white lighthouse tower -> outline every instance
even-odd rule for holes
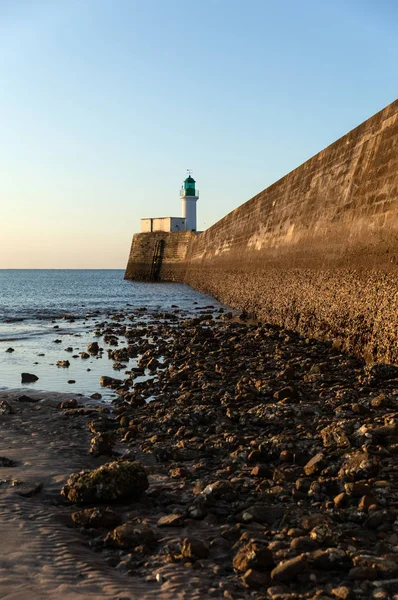
[[[180,196],[182,203],[182,217],[185,218],[185,225],[186,231],[196,231],[197,226],[196,211],[196,203],[199,197],[199,191],[195,187],[195,180],[191,176],[190,170],[188,172],[188,176],[185,180],[181,189]]]

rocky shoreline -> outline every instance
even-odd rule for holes
[[[63,511],[63,526],[90,546],[85,551],[123,580],[123,598],[252,598],[259,600],[398,598],[398,367],[378,364],[370,365],[341,353],[337,348],[274,326],[238,319],[210,307],[193,318],[184,319],[173,313],[148,315],[145,323],[123,310],[96,326],[108,348],[108,354],[125,378],[104,378],[103,384],[117,390],[118,396],[112,407],[89,405],[74,396],[50,409],[79,440],[80,466],[58,478],[48,511]],[[38,418],[42,402],[30,403],[8,395],[9,412],[0,416],[2,429],[10,427],[19,413],[35,410]],[[31,495],[31,501],[46,503],[46,482]],[[88,352],[103,352],[97,343]]]

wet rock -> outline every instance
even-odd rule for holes
[[[280,454],[279,458],[280,462],[285,463],[293,463],[295,458],[293,452],[289,450],[283,450]]]
[[[119,387],[123,382],[122,380],[114,378],[107,376],[101,376],[100,379],[100,385],[104,387]]]
[[[207,509],[205,506],[204,502],[199,500],[200,501],[196,501],[187,508],[187,515],[191,518],[196,520],[200,520],[204,519],[207,515]]]
[[[312,567],[316,569],[325,570],[347,570],[352,564],[346,552],[337,548],[329,548],[325,549],[316,550],[308,554],[308,558]]]
[[[148,480],[144,467],[138,462],[120,461],[122,462],[111,462],[91,471],[83,471],[79,473],[72,474],[69,478],[66,485],[62,489],[61,494],[71,502],[74,502],[79,504],[101,502],[115,502],[125,500],[134,500],[140,497],[144,491],[148,488]]]
[[[354,497],[359,498],[365,495],[371,495],[371,487],[366,484],[355,482],[348,482],[344,484],[344,488],[347,494]]]
[[[241,572],[245,572],[250,569],[258,570],[260,571],[273,569],[274,563],[272,552],[266,547],[261,545],[256,542],[249,542],[238,551],[233,560],[233,566],[236,571]]]
[[[358,504],[358,510],[363,512],[367,512],[370,507],[373,506],[377,507],[377,501],[374,497],[366,495],[363,495]]]
[[[293,539],[290,544],[290,547],[298,553],[302,553],[314,550],[318,547],[318,542],[310,537],[305,536],[301,536]]]
[[[14,409],[12,407],[6,400],[2,400],[1,402],[0,400],[0,415],[2,414],[6,414],[10,415],[15,413]]]
[[[69,368],[70,364],[71,363],[67,360],[60,360],[56,362],[56,366],[64,368]]]
[[[270,468],[264,465],[257,465],[252,469],[250,474],[254,477],[265,478],[272,478],[272,472]]]
[[[320,432],[322,437],[324,447],[326,448],[335,447],[342,448],[350,446],[350,442],[348,437],[346,433],[342,428],[335,424],[331,424],[326,427]]]
[[[40,399],[38,398],[33,398],[26,395],[22,395],[15,399],[19,402],[26,403],[36,403],[40,401]]]
[[[379,528],[383,524],[390,523],[394,521],[396,517],[394,513],[390,512],[387,510],[377,510],[372,512],[364,524],[368,529],[372,529],[374,530]]]
[[[59,403],[57,406],[58,409],[73,409],[78,408],[78,401],[75,399],[67,399],[69,400],[65,400]]]
[[[8,353],[13,353],[15,351],[14,348],[10,347],[8,348],[7,348],[5,352]]]
[[[242,581],[245,586],[254,589],[259,589],[257,590],[265,589],[270,580],[269,574],[262,572],[257,571],[253,569],[249,569],[243,574]]]
[[[80,357],[85,360],[90,358],[90,354],[87,354],[89,353],[83,351],[83,352],[80,353]]]
[[[295,488],[296,486],[297,491],[304,493],[302,494],[307,494],[309,490],[312,483],[312,480],[307,478],[298,478],[295,483]]]
[[[364,555],[358,555],[353,558],[354,567],[370,568],[376,571],[377,575],[382,577],[389,578],[395,577],[398,573],[398,563],[386,558],[377,556],[362,554]]]
[[[398,454],[398,386],[394,379],[383,379],[375,372],[370,375],[363,362],[340,353],[339,349],[268,324],[244,324],[229,319],[213,324],[199,316],[182,321],[132,310],[130,315],[116,314],[98,326],[98,335],[106,335],[110,343],[127,339],[127,346],[109,349],[109,357],[122,364],[133,358],[140,362],[124,374],[128,377],[115,383],[119,398],[115,400],[113,425],[103,424],[97,416],[91,430],[96,434],[111,432],[136,454],[143,453],[150,470],[169,478],[166,485],[155,485],[129,517],[138,521],[138,515],[158,524],[156,530],[162,534],[161,556],[171,563],[181,560],[199,574],[211,568],[222,586],[207,593],[238,599],[251,593],[265,598],[318,600],[350,597],[364,600],[374,592],[373,582],[387,582],[395,578],[377,566],[356,566],[352,558],[370,553],[390,561],[398,546],[397,522],[396,458]],[[211,549],[217,564],[196,559],[196,555],[182,556],[175,532],[183,526],[183,536],[201,538]],[[271,552],[277,565],[273,570],[273,586],[268,583],[269,569],[250,563],[243,550],[250,542]],[[117,562],[129,564],[129,570],[157,573],[159,566],[154,554],[143,567],[140,546],[132,547],[130,558],[121,557]],[[233,563],[242,551],[242,566],[232,571]],[[154,377],[149,381],[142,377],[150,366]]]
[[[348,499],[348,495],[344,492],[341,493],[334,497],[333,501],[337,509],[338,508],[342,508],[347,505]]]
[[[304,467],[304,471],[307,476],[311,476],[317,473],[323,469],[326,465],[325,457],[323,453],[318,453],[308,461]]]
[[[71,516],[73,521],[76,525],[88,528],[100,528],[109,529],[114,528],[121,523],[121,517],[109,507],[103,508],[91,508],[74,512]]]
[[[298,398],[298,393],[297,391],[294,387],[290,386],[282,389],[276,392],[275,391],[274,398],[277,400],[286,400],[284,399],[294,400]]]
[[[184,538],[181,549],[181,553],[184,558],[187,558],[192,560],[203,559],[207,558],[209,554],[209,546],[206,542],[201,540],[197,538]]]
[[[21,383],[30,383],[35,382],[40,378],[36,376],[36,375],[28,373],[22,373],[21,376]]]
[[[205,499],[206,503],[210,505],[220,500],[229,500],[233,499],[234,495],[233,489],[229,481],[219,480],[205,487],[202,494]]]
[[[90,344],[89,344],[87,348],[88,353],[92,355],[94,355],[98,354],[99,350],[99,347],[98,342],[94,342]]]
[[[345,585],[344,585],[333,588],[332,587],[331,593],[333,597],[338,599],[339,600],[349,600],[352,596],[352,589]]]
[[[105,432],[96,434],[90,441],[90,446],[89,450],[90,454],[96,457],[104,455],[111,455],[112,453],[115,440],[112,433]]]
[[[324,523],[316,526],[310,531],[310,538],[320,544],[329,543],[333,540],[333,534],[334,530],[328,523]]]
[[[248,523],[252,522],[265,523],[271,526],[282,518],[284,512],[283,507],[279,506],[274,506],[260,505],[260,504],[249,507],[242,513],[241,518],[243,522]]]
[[[348,571],[348,579],[354,581],[363,581],[367,580],[374,581],[378,575],[377,570],[371,567],[354,567]]]
[[[343,463],[338,474],[340,478],[350,480],[367,479],[377,474],[378,470],[378,463],[377,458],[368,454],[368,452],[358,451],[349,455]]]
[[[170,469],[169,474],[170,477],[175,479],[184,478],[188,476],[189,476],[189,471],[187,468],[183,467],[178,467]]]
[[[300,574],[306,572],[309,567],[308,557],[304,554],[302,554],[291,559],[283,560],[272,570],[271,575],[271,579],[276,582],[287,583],[295,580]]]
[[[11,459],[8,458],[3,456],[0,456],[0,468],[2,467],[6,467],[8,468],[17,466],[17,463]]]
[[[86,426],[89,431],[95,434],[102,433],[107,433],[113,431],[115,428],[115,421],[106,417],[101,416],[100,418],[96,418],[88,422]]]
[[[376,589],[377,590],[382,590],[386,591],[387,595],[386,594],[385,598],[389,597],[387,592],[394,593],[393,600],[397,600],[396,595],[398,592],[398,578],[393,578],[395,579],[390,579],[378,581],[373,581],[373,585]],[[375,592],[372,597],[376,598]]]
[[[150,546],[156,541],[156,537],[152,529],[145,525],[134,523],[127,523],[117,527],[111,532],[109,532],[105,540],[105,545],[107,546],[120,548],[128,550],[138,546]]]
[[[35,495],[41,491],[43,487],[43,483],[41,482],[25,482],[17,486],[16,491],[17,494],[23,497],[31,497]]]
[[[375,437],[378,443],[383,444],[387,443],[389,438],[393,436],[398,436],[398,423],[393,423],[382,426],[376,427],[371,430],[371,434]]]
[[[183,525],[184,523],[184,519],[182,514],[176,513],[175,514],[171,514],[163,516],[158,519],[157,526],[160,527],[178,527]]]

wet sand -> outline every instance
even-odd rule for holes
[[[94,552],[89,546],[88,541],[73,524],[70,516],[74,509],[60,496],[60,491],[70,473],[87,468],[91,469],[105,462],[106,458],[93,458],[88,452],[90,434],[85,425],[92,415],[66,417],[63,411],[56,408],[59,402],[76,397],[71,394],[29,392],[29,397],[39,401],[30,403],[17,401],[26,389],[0,393],[0,402],[6,399],[15,414],[0,414],[0,456],[13,460],[16,467],[0,467],[0,527],[1,533],[0,556],[0,598],[5,600],[48,599],[82,600],[88,598],[121,600],[134,599],[205,597],[195,593],[195,582],[189,577],[171,576],[161,590],[158,582],[147,583],[143,580],[132,577],[108,565],[103,555]],[[22,484],[42,484],[42,489],[28,497],[19,496],[19,491],[27,491]],[[96,409],[92,400],[79,398],[80,403]]]
[[[148,316],[148,323],[130,324],[127,313],[103,323],[101,332],[112,360],[126,364],[114,379],[103,382],[119,396],[108,408],[87,398],[29,391],[30,403],[20,390],[0,394],[0,455],[16,462],[16,466],[0,466],[0,518],[2,537],[0,552],[0,598],[66,598],[200,600],[211,598],[270,600],[308,600],[359,599],[396,600],[398,591],[398,483],[396,461],[398,445],[398,367],[366,363],[331,346],[276,327],[208,312],[189,318]],[[84,485],[102,493],[106,487],[91,483],[112,464],[121,470],[138,462],[144,467],[148,483],[138,492],[122,497],[118,485],[110,486],[119,498],[104,501],[68,495],[84,478],[68,477],[84,469],[89,470]],[[22,483],[39,483],[27,492]],[[57,409],[59,401],[75,401]],[[127,368],[132,357],[136,366]]]

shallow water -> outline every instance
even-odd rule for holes
[[[0,389],[12,389],[21,387],[21,372],[28,372],[39,376],[39,381],[22,387],[47,391],[71,392],[89,395],[99,391],[106,400],[114,397],[113,391],[100,387],[99,380],[103,374],[123,379],[123,371],[115,371],[105,351],[102,357],[92,357],[88,359],[72,358],[72,355],[86,350],[88,344],[96,339],[105,349],[109,348],[101,338],[96,338],[93,333],[96,323],[106,320],[108,314],[121,309],[131,311],[137,308],[147,308],[149,312],[181,311],[193,315],[206,306],[222,307],[212,298],[181,284],[128,282],[123,280],[124,270],[0,270]],[[58,360],[70,360],[70,368],[60,368],[55,365]],[[129,360],[128,368],[136,366],[136,360]],[[75,318],[74,322],[67,321],[66,317],[71,315]],[[73,347],[73,354],[64,350],[68,347]],[[15,350],[10,353],[6,351],[11,347]],[[72,385],[68,380],[76,380]]]

